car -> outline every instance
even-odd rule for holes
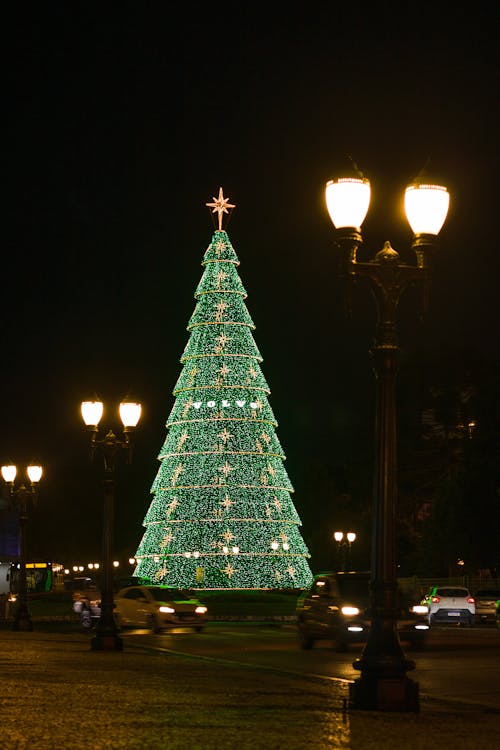
[[[366,643],[371,627],[371,621],[369,613],[370,599],[370,582],[371,576],[369,572],[335,572],[327,571],[315,575],[311,588],[300,595],[296,606],[298,641],[301,649],[311,649],[316,641],[329,640],[337,651],[346,651],[351,643]],[[412,606],[404,602],[404,596],[399,591],[400,605],[397,627],[400,639],[410,644],[412,648],[419,649],[423,647],[429,626],[424,616],[426,609]]]
[[[184,591],[155,585],[136,585],[124,588],[118,591],[114,598],[115,606],[115,618],[118,626],[122,628],[129,627],[146,627],[156,634],[167,628],[191,627],[197,632],[202,631],[206,623],[207,607],[189,593]]]
[[[476,623],[495,623],[497,606],[500,604],[500,588],[495,588],[483,588],[476,591],[474,595],[475,603],[475,619]]]
[[[427,607],[427,616],[429,625],[441,623],[457,623],[472,627],[475,621],[475,601],[468,588],[463,586],[432,586],[420,604]]]

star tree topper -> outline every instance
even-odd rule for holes
[[[231,209],[235,207],[235,204],[230,204],[228,198],[224,198],[222,186],[221,188],[220,186],[218,199],[213,195],[213,203],[206,203],[206,206],[212,208],[212,213],[218,213],[218,218],[219,230],[223,229],[222,228],[222,221],[224,213],[229,214],[228,209],[231,208]]]

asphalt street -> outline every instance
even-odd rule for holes
[[[423,698],[419,715],[352,711],[346,708],[348,681],[340,679],[329,680],[183,655],[176,655],[136,646],[129,638],[124,652],[91,652],[88,633],[20,632],[0,629],[0,668],[2,676],[0,749],[5,750],[60,750],[85,748],[95,750],[186,750],[262,749],[351,748],[367,750],[432,747],[438,750],[452,746],[464,750],[488,749],[497,745],[500,722],[499,712],[481,706]]]

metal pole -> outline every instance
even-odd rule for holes
[[[13,624],[13,630],[20,631],[33,631],[33,625],[28,607],[27,598],[26,554],[26,532],[27,510],[27,489],[23,486],[17,491],[17,498],[19,506],[19,545],[20,559],[19,582],[19,601]]]
[[[396,547],[397,458],[396,449],[396,404],[395,389],[399,351],[396,328],[396,311],[401,294],[418,272],[415,268],[398,263],[398,255],[387,242],[384,249],[378,253],[374,263],[351,263],[351,275],[359,274],[368,278],[377,304],[378,318],[376,337],[371,353],[376,382],[375,449],[373,492],[373,522],[370,602],[371,610],[371,628],[366,645],[360,658],[355,660],[353,667],[361,671],[361,677],[351,685],[350,700],[352,708],[419,712],[418,684],[407,677],[406,672],[415,668],[414,662],[405,658],[397,630],[398,603]]]
[[[101,611],[99,620],[96,626],[96,634],[91,643],[91,650],[110,650],[119,651],[123,650],[123,641],[118,635],[118,631],[114,617],[113,574],[113,538],[114,516],[114,466],[111,458],[105,457],[103,524],[102,544],[103,572],[101,587]]]

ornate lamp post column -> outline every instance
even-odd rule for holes
[[[399,353],[396,323],[398,303],[405,290],[411,285],[420,284],[423,288],[425,306],[428,281],[428,257],[447,215],[449,200],[447,188],[417,179],[405,190],[405,207],[408,220],[414,235],[412,243],[417,262],[413,265],[401,263],[397,254],[388,241],[370,262],[357,261],[357,251],[362,242],[361,226],[367,212],[370,200],[370,184],[357,169],[355,175],[329,181],[326,187],[326,200],[331,219],[336,229],[337,244],[341,247],[343,268],[349,283],[359,278],[367,282],[375,300],[378,314],[375,338],[371,353],[376,382],[375,457],[373,489],[373,525],[371,571],[371,631],[363,653],[352,665],[361,672],[361,677],[351,685],[350,707],[361,709],[400,711],[419,711],[419,685],[406,676],[407,671],[414,669],[415,663],[405,658],[396,629],[398,605],[395,529],[397,492],[396,421],[395,386]]]
[[[33,626],[28,606],[27,593],[26,560],[26,524],[29,512],[37,497],[38,487],[43,471],[41,466],[31,465],[26,468],[29,481],[28,487],[23,483],[17,487],[14,485],[18,467],[14,465],[6,465],[1,467],[1,472],[4,480],[8,486],[12,502],[19,510],[19,558],[20,562],[19,579],[19,600],[13,624],[13,629],[21,631],[33,631]]]
[[[110,428],[103,438],[98,439],[98,425],[103,413],[103,404],[99,401],[81,403],[82,416],[90,435],[91,458],[97,448],[102,453],[104,465],[104,496],[102,546],[101,612],[96,628],[96,633],[91,642],[91,650],[123,650],[123,641],[119,636],[114,617],[113,576],[113,556],[114,500],[115,476],[115,462],[117,454],[124,450],[129,463],[131,456],[131,434],[138,424],[141,413],[141,405],[136,403],[122,402],[119,407],[120,415],[123,425],[123,439],[119,439]]]

